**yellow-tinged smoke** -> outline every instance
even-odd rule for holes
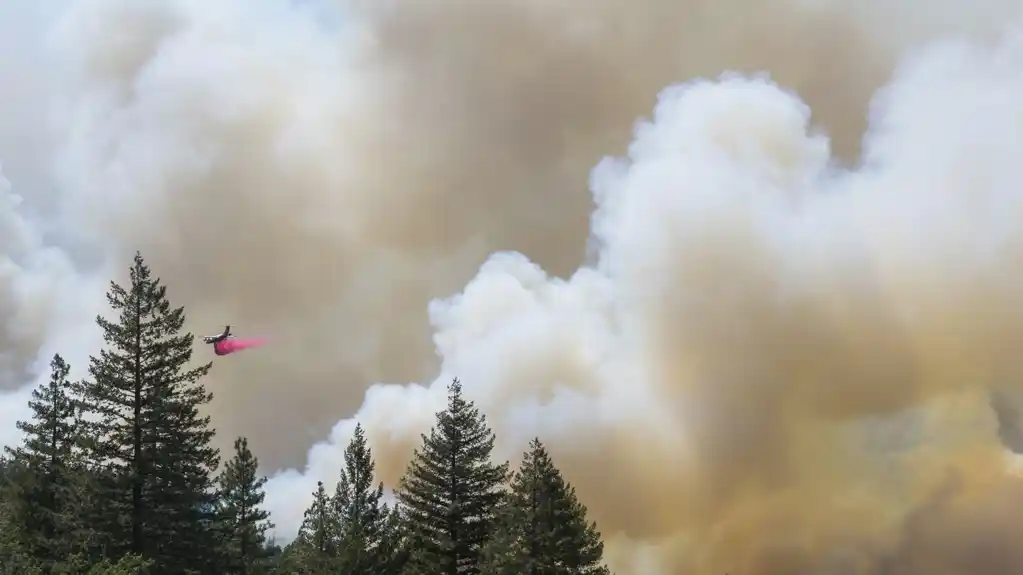
[[[217,362],[210,383],[217,395],[213,414],[222,439],[245,434],[267,466],[307,465],[273,477],[268,501],[283,536],[293,534],[317,478],[332,482],[356,419],[366,426],[382,478],[392,485],[443,401],[445,383],[457,375],[499,434],[498,457],[515,459],[531,437],[540,435],[606,535],[608,560],[619,575],[990,574],[1022,571],[1022,485],[1007,465],[1006,447],[1019,443],[1015,417],[1023,344],[1023,191],[1023,43],[991,35],[1018,9],[1008,4],[703,1],[467,2],[318,3],[86,0],[69,3],[52,33],[54,180],[62,221],[120,267],[140,248],[202,334],[232,322],[238,334],[271,336],[274,345]],[[1,340],[13,342],[10,366],[21,366],[45,331],[24,317],[24,291],[0,291]],[[9,276],[68,281],[65,267],[34,262]],[[21,220],[21,253],[37,253],[45,242]],[[973,37],[921,50],[921,42],[952,33]]]

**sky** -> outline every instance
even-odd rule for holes
[[[317,480],[334,483],[356,421],[364,425],[382,482],[393,487],[456,376],[498,435],[495,457],[516,463],[534,436],[543,440],[604,534],[607,560],[619,575],[817,574],[983,575],[1023,570],[1023,521],[1011,512],[1023,498],[1012,451],[1019,448],[1023,266],[1023,39],[1018,4],[1005,0],[834,0],[438,1],[10,0],[0,4],[0,417],[0,443],[15,444],[29,391],[59,352],[80,376],[100,344],[96,323],[109,281],[122,281],[137,249],[188,313],[187,330],[206,336],[231,323],[236,334],[269,337],[267,347],[216,360],[206,383],[216,396],[209,409],[221,449],[245,435],[269,477],[267,500],[281,542],[294,536]]]

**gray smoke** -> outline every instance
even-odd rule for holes
[[[140,248],[201,335],[232,323],[237,334],[269,336],[273,345],[217,361],[210,383],[221,442],[247,435],[268,469],[304,466],[275,476],[268,500],[284,539],[293,534],[316,479],[333,480],[355,419],[366,424],[383,478],[392,485],[443,400],[443,384],[457,374],[497,428],[500,456],[514,458],[531,436],[540,434],[601,525],[617,573],[963,573],[1003,573],[1023,563],[1008,545],[1020,525],[1004,509],[1020,490],[1005,460],[990,385],[1014,393],[1019,250],[1019,45],[994,34],[1019,14],[1009,2],[668,2],[460,2],[319,3],[78,0],[32,14],[23,0],[0,9],[0,39],[10,40],[0,62],[0,153],[15,188],[0,191],[4,267],[0,269],[0,366],[10,382],[27,382],[56,350],[79,366],[98,343],[90,321],[103,303],[102,290]],[[664,87],[725,71],[771,75],[671,88]],[[965,39],[919,53],[925,41],[952,35]]]

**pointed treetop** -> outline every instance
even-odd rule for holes
[[[477,566],[480,550],[492,536],[494,514],[504,494],[504,484],[508,467],[507,462],[495,463],[490,459],[495,437],[484,416],[474,404],[462,398],[460,381],[456,378],[449,384],[447,408],[437,414],[437,424],[426,434],[422,434],[423,444],[413,452],[412,460],[396,491],[396,496],[402,507],[410,532],[418,543],[414,561],[419,569],[429,572],[445,572],[452,564],[460,564],[465,573],[478,574]]]
[[[70,368],[68,364],[59,353],[54,355],[50,362],[50,366],[52,370],[51,382],[58,381],[69,374]]]
[[[353,435],[347,448],[346,447],[346,452],[359,451],[364,450],[367,443],[364,428],[358,422],[353,432]]]
[[[130,283],[134,286],[138,284],[147,283],[151,278],[152,273],[150,268],[139,251],[136,251],[133,260],[133,264],[129,270]],[[157,278],[154,283],[160,284],[159,278]]]
[[[453,413],[459,411],[465,407],[466,403],[462,395],[462,386],[460,381],[456,376],[449,384],[447,389],[448,393],[447,409]]]
[[[252,572],[253,567],[263,558],[266,541],[266,532],[274,527],[269,512],[260,507],[266,498],[263,488],[268,478],[257,475],[258,460],[248,447],[246,437],[238,437],[234,443],[236,453],[219,476],[220,497],[220,515],[223,523],[225,538],[224,558],[230,565],[230,572]]]
[[[513,476],[508,502],[503,508],[499,532],[486,552],[487,572],[502,575],[518,575],[525,572],[562,572],[583,575],[608,575],[608,569],[602,564],[603,544],[595,524],[586,519],[587,510],[578,500],[573,486],[565,481],[540,440],[535,437],[529,444],[529,450],[525,453],[519,470]]]
[[[538,437],[534,437],[529,444],[530,451],[533,456],[539,458],[549,458],[546,448]]]
[[[20,454],[29,453],[36,457],[45,455],[44,459],[54,457],[58,451],[62,452],[70,449],[71,439],[75,432],[74,416],[77,412],[77,405],[71,394],[71,383],[68,379],[71,367],[59,354],[55,354],[50,362],[51,372],[49,381],[38,386],[32,390],[28,405],[32,413],[31,420],[15,422],[16,427],[25,434],[23,441],[24,449],[5,447],[4,452],[11,454]]]
[[[436,414],[439,423],[442,428],[452,427],[473,426],[473,422],[486,428],[487,418],[473,403],[464,397],[460,380],[456,377],[452,379],[447,388],[447,404],[446,409]]]
[[[357,423],[353,436],[346,448],[344,454],[344,466],[341,479],[359,484],[359,488],[364,488],[363,483],[371,478],[375,470],[375,466],[365,433],[361,423]]]

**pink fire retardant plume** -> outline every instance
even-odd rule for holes
[[[260,346],[264,344],[266,340],[265,338],[256,338],[252,339],[227,339],[214,343],[214,350],[216,355],[220,356],[230,354],[239,351]]]

